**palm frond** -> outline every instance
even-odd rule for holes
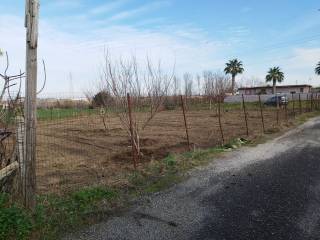
[[[235,75],[240,74],[244,72],[243,63],[237,59],[232,59],[234,60],[230,60],[227,64],[226,62],[226,69],[225,67],[224,71],[226,74],[230,74],[234,76],[237,76]]]
[[[320,62],[319,62],[316,67],[315,69],[315,73],[318,75],[320,75]]]
[[[270,68],[266,76],[266,82],[279,82],[279,83],[283,81],[284,79],[284,74],[281,70],[280,67],[273,67],[275,68]]]

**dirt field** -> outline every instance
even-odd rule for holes
[[[90,116],[84,116],[58,120],[46,121],[39,121],[38,134],[37,162],[38,188],[40,193],[55,192],[62,192],[96,184],[118,185],[123,183],[126,175],[133,171],[130,142],[126,133],[121,127],[119,119],[114,115],[109,118],[110,131],[106,135],[100,115],[95,114]],[[183,152],[188,150],[182,112],[178,110],[160,112],[152,121],[150,125],[141,134],[141,144],[143,156],[138,168],[143,168],[147,163],[153,160],[160,160],[169,154]],[[200,111],[187,111],[187,117],[190,139],[194,148],[204,148],[216,146],[221,144],[221,136],[217,114],[215,110],[202,110]],[[222,121],[223,129],[226,142],[239,137],[247,138],[243,111],[239,109],[233,109],[223,111]],[[259,109],[248,109],[249,139],[262,134],[262,127]],[[276,120],[276,110],[272,108],[264,111],[265,127],[268,132],[278,127]],[[280,125],[286,124],[284,111],[280,111]]]

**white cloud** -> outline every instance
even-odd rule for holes
[[[70,91],[69,74],[71,72],[73,76],[74,91],[78,92],[82,92],[86,87],[94,85],[99,78],[100,67],[103,61],[103,52],[105,47],[109,48],[113,56],[125,58],[135,54],[140,63],[145,61],[147,56],[154,61],[161,60],[167,70],[170,71],[176,62],[177,73],[181,73],[185,71],[194,72],[206,69],[211,69],[217,67],[223,63],[219,60],[214,60],[224,45],[222,43],[209,41],[205,33],[200,29],[193,29],[189,28],[185,29],[173,27],[164,28],[160,30],[143,30],[130,26],[112,26],[108,28],[101,28],[93,30],[88,34],[71,34],[57,29],[46,21],[42,21],[40,25],[39,50],[39,59],[43,58],[46,60],[48,80],[44,94],[55,92],[66,93]],[[7,15],[5,16],[0,16],[0,35],[7,38],[0,38],[0,46],[10,53],[11,61],[11,69],[14,73],[20,68],[24,69],[25,47],[25,30],[23,26],[23,18]],[[41,85],[41,74],[39,74],[39,85]]]
[[[148,29],[132,25],[125,25],[105,24],[105,21],[89,20],[91,13],[99,14],[98,8],[90,13],[83,13],[63,18],[41,18],[40,26],[39,59],[44,58],[47,64],[48,82],[45,90],[46,94],[54,92],[68,93],[70,89],[69,74],[72,73],[73,79],[74,91],[81,92],[87,87],[94,85],[99,78],[100,67],[103,61],[103,51],[107,47],[113,56],[126,58],[134,54],[140,62],[145,61],[146,56],[155,61],[161,60],[165,68],[170,71],[175,62],[177,74],[181,74],[186,71],[193,73],[205,70],[212,70],[223,69],[225,62],[233,57],[237,57],[244,61],[246,71],[243,77],[248,78],[254,75],[263,79],[268,68],[277,65],[281,66],[285,72],[286,76],[285,84],[294,83],[308,83],[309,77],[313,78],[311,84],[318,84],[320,79],[314,75],[314,66],[319,60],[320,48],[297,48],[291,51],[277,52],[268,55],[256,54],[251,56],[246,53],[233,55],[234,51],[238,49],[240,44],[250,45],[250,30],[244,26],[225,27],[226,39],[222,41],[209,37],[207,32],[190,24],[180,25],[165,25],[165,19],[160,19],[161,24]],[[9,52],[11,60],[10,69],[12,73],[17,73],[20,68],[24,69],[25,59],[25,31],[23,23],[23,18],[12,15],[0,15],[0,47]],[[112,16],[115,21],[132,17],[139,13],[149,11],[164,6],[170,2],[159,1]],[[3,67],[3,59],[0,59],[0,72]],[[247,39],[245,43],[235,40]],[[109,11],[106,6],[101,12]],[[40,73],[39,84],[40,86],[42,79]],[[289,53],[289,57],[282,57]],[[154,19],[148,19],[149,23]]]
[[[320,85],[320,77],[315,75],[314,70],[319,59],[320,53],[320,48],[297,48],[293,50],[293,57],[288,59],[285,63],[284,68],[287,72],[287,76],[293,83],[296,81],[299,83],[306,83],[314,85]]]
[[[306,67],[311,65],[315,65],[319,60],[320,52],[320,48],[296,48],[298,49],[294,49],[295,59],[294,61],[293,59],[293,67],[297,68]]]
[[[266,58],[259,59],[259,61],[254,64],[249,65],[246,69],[248,73],[253,73],[257,76],[264,80],[267,70],[271,67],[278,66],[282,69],[285,74],[285,81],[281,84],[309,84],[317,86],[320,84],[320,77],[315,75],[314,71],[316,64],[319,60],[320,52],[320,48],[301,48],[295,48],[289,51],[287,56],[285,56],[276,52]]]

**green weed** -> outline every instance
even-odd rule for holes
[[[23,240],[28,238],[32,230],[32,218],[25,209],[11,202],[8,195],[0,193],[0,239],[3,240]]]

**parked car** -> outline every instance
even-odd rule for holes
[[[279,104],[279,106],[283,106],[288,104],[288,100],[287,96],[283,95],[276,95],[278,96],[274,96],[268,99],[264,104],[268,106],[277,106],[277,100]],[[278,101],[277,99],[278,97]]]

